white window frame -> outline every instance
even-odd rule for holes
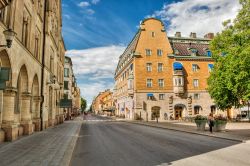
[[[165,94],[159,94],[159,100],[164,100],[165,98]]]
[[[158,70],[158,72],[163,72],[163,63],[158,63],[158,67],[157,70]],[[160,65],[161,65],[161,68],[160,68]],[[161,70],[160,70],[161,69]]]
[[[199,70],[199,66],[196,64],[192,64],[192,70],[193,72],[197,72]]]
[[[146,71],[148,72],[152,72],[152,63],[148,62],[150,63],[146,63]]]
[[[193,79],[193,87],[198,88],[199,86],[199,80],[197,79]]]
[[[152,55],[152,51],[153,50],[149,49],[144,50],[146,51],[146,56],[151,56]]]
[[[157,56],[162,56],[163,54],[163,53],[162,49],[157,49]]]
[[[150,78],[149,77],[146,81],[146,86],[149,88],[153,87],[153,80]]]
[[[158,86],[162,88],[163,86],[164,88],[164,79],[158,79]]]

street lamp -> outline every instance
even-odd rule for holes
[[[12,44],[13,39],[16,34],[12,29],[8,29],[4,31],[3,32],[3,33],[6,39],[6,45],[0,45],[0,47],[5,47],[10,48]]]

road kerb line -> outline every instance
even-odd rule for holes
[[[225,139],[227,140],[239,142],[246,143],[247,140],[237,139],[233,138],[229,138],[220,136],[212,135],[204,133],[201,133],[189,131],[179,129],[171,128],[163,126],[159,126],[150,124],[140,123],[129,121],[124,121],[122,122],[130,123],[134,124],[147,126],[152,127],[164,129],[176,131],[188,133],[190,134],[194,134],[203,136],[207,136],[220,139]]]

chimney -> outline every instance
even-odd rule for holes
[[[175,37],[181,37],[181,32],[176,32],[175,35]]]
[[[214,33],[208,33],[203,37],[209,39],[213,39],[214,37]]]
[[[196,38],[196,33],[192,32],[190,34],[190,38]]]

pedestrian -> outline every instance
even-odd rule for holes
[[[212,113],[210,113],[208,117],[208,123],[210,131],[210,133],[212,133],[212,129],[214,125],[214,118]]]

